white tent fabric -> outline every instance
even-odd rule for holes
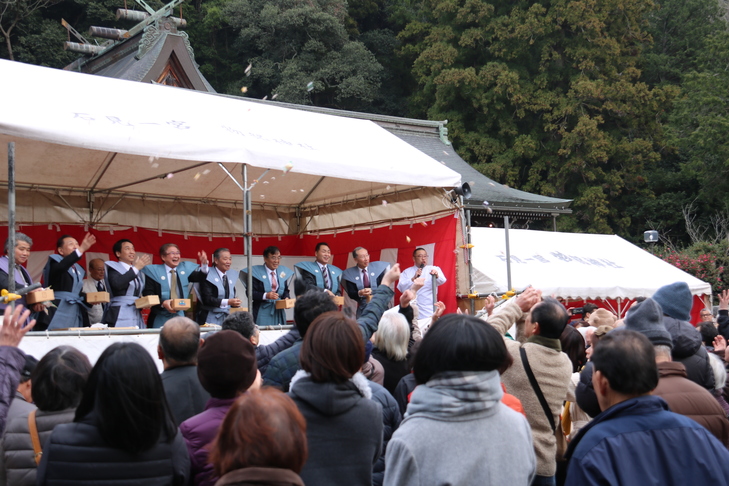
[[[711,294],[711,286],[623,239],[615,235],[606,235],[548,232],[528,230],[509,230],[512,284],[513,288],[520,290],[529,285],[542,290],[544,294],[573,299],[631,299],[641,296],[650,297],[661,286],[679,281],[687,283],[693,295]],[[479,293],[507,292],[506,252],[505,231],[499,228],[472,228],[473,258],[475,291]]]
[[[286,213],[371,201],[382,195],[396,195],[418,188],[452,187],[460,183],[460,175],[370,121],[295,110],[238,98],[71,72],[0,60],[0,92],[5,94],[0,115],[0,165],[7,160],[6,142],[16,141],[16,179],[21,204],[23,190],[77,191],[64,193],[91,200],[86,194],[129,198],[162,197],[184,202],[231,203],[241,202],[241,190],[217,165],[222,162],[240,181],[239,163],[249,164],[249,183],[259,179],[251,194],[254,204],[280,208]],[[381,220],[394,220],[403,207],[380,208]],[[0,181],[6,181],[5,172],[0,170]]]

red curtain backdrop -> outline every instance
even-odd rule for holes
[[[260,255],[267,246],[274,245],[280,248],[282,255],[299,256],[313,259],[315,247],[318,241],[328,242],[334,256],[334,264],[344,270],[353,249],[359,245],[367,248],[373,261],[380,259],[380,251],[384,249],[397,249],[397,261],[403,270],[413,265],[412,254],[416,247],[431,244],[435,246],[429,262],[440,267],[448,279],[446,283],[439,287],[439,299],[446,304],[448,313],[456,310],[455,288],[456,249],[456,234],[459,220],[451,215],[432,221],[366,230],[348,231],[318,236],[311,235],[299,236],[293,235],[253,238],[253,255]],[[125,238],[133,242],[137,251],[154,254],[153,263],[161,263],[158,253],[160,246],[166,243],[174,243],[179,246],[183,258],[195,259],[198,251],[205,250],[210,260],[214,250],[221,247],[229,248],[233,255],[244,255],[244,239],[240,237],[207,237],[170,234],[142,228],[129,229],[114,232],[90,230],[97,238],[97,242],[88,252],[108,253],[112,258],[112,245],[120,239]],[[21,226],[19,230],[34,239],[33,251],[55,251],[57,239],[64,234],[73,235],[80,243],[85,233],[83,225],[55,225],[43,225]],[[1,236],[4,240],[7,236],[7,228],[3,228]],[[80,263],[85,267],[87,262],[83,259]]]

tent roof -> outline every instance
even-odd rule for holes
[[[650,297],[661,286],[679,281],[686,282],[694,295],[711,294],[711,286],[623,239],[615,235],[601,235],[535,231],[531,230],[509,230],[511,263],[512,287],[519,290],[529,285],[542,290],[545,295],[555,295],[562,298],[587,299],[604,299]],[[505,236],[503,228],[472,228],[473,258],[475,291],[479,293],[500,292],[507,291]]]
[[[253,191],[253,200],[279,206],[312,207],[331,205],[419,187],[451,187],[458,184],[461,176],[370,121],[306,112],[205,93],[65,71],[0,60],[0,92],[9,93],[0,112],[0,143],[16,141],[16,182],[19,187],[43,187],[99,193],[109,192],[141,196],[154,195],[192,201],[208,200],[241,201],[241,190],[217,165],[218,161],[239,176],[234,163],[250,164],[249,179],[261,179]],[[3,149],[0,164],[7,159]]]
[[[483,202],[487,200],[492,210],[510,213],[519,212],[554,214],[567,214],[573,212],[569,208],[572,200],[549,197],[518,190],[501,184],[482,174],[460,157],[447,137],[446,121],[432,121],[347,111],[304,105],[295,105],[271,101],[251,100],[258,103],[290,107],[294,109],[373,121],[393,134],[461,175],[461,180],[471,185],[472,197],[464,203],[471,209],[484,210]]]

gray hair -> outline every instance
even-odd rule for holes
[[[374,345],[380,350],[389,358],[396,361],[401,361],[406,359],[410,333],[409,325],[405,316],[397,312],[392,312],[383,314],[374,338]]]
[[[17,246],[18,242],[22,241],[28,243],[32,248],[33,241],[30,237],[25,234],[20,232],[16,232],[15,237],[16,240],[15,245]],[[8,238],[5,242],[5,252],[6,254],[11,250],[10,245],[10,239]]]
[[[670,346],[664,345],[654,345],[655,354],[657,358],[666,358],[670,361],[672,361],[672,351]]]
[[[366,248],[359,246],[353,249],[352,254],[353,259],[357,260],[357,253],[360,249],[361,250]]]
[[[709,361],[714,374],[715,380],[715,390],[721,391],[726,384],[727,378],[727,371],[720,357],[710,352],[708,353]]]

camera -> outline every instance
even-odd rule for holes
[[[575,308],[571,309],[571,315],[583,314],[584,312],[584,308],[582,307],[578,308]]]

